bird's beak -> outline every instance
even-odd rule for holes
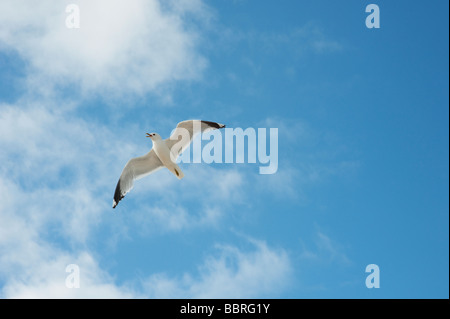
[[[151,138],[151,135],[148,133],[145,134],[148,136],[145,136]]]

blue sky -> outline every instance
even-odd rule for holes
[[[188,1],[76,1],[57,2],[46,0],[31,8],[27,1],[1,1],[0,8],[0,191],[0,297],[5,298],[33,297],[156,298],[449,298],[449,186],[448,1],[379,1],[381,28],[366,29],[366,3],[359,1],[254,1],[248,0]],[[155,132],[166,138],[179,121],[196,118],[221,122],[232,128],[278,128],[278,173],[260,176],[257,164],[180,164],[186,176],[179,182],[169,171],[160,171],[138,182],[114,211],[110,204],[120,172],[129,158],[145,154],[152,147],[144,133]],[[72,2],[80,7],[80,29],[67,29],[65,7]],[[380,270],[380,288],[367,289],[365,267],[376,263]],[[80,288],[65,287],[68,264],[79,265]]]

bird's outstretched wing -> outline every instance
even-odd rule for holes
[[[115,190],[113,203],[112,207],[115,208],[119,202],[133,187],[134,181],[144,177],[149,174],[163,167],[163,165],[153,149],[150,152],[143,156],[137,157],[132,159],[128,161],[123,170],[118,182]]]
[[[168,139],[164,140],[166,144],[171,151],[173,155],[178,156],[189,146],[193,139],[197,134],[205,132],[216,129],[224,128],[226,125],[214,122],[198,120],[187,120],[185,121],[179,122],[176,128]]]

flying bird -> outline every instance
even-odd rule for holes
[[[198,120],[187,120],[179,123],[169,138],[163,140],[159,134],[155,133],[146,133],[153,143],[152,149],[146,154],[142,156],[130,159],[125,166],[122,172],[116,187],[112,206],[114,209],[124,197],[133,187],[134,181],[142,178],[164,167],[168,168],[178,179],[182,179],[184,174],[176,163],[176,158],[189,146],[193,139],[197,134],[216,129],[225,128],[224,124],[214,122]]]

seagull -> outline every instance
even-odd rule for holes
[[[184,174],[176,163],[176,158],[189,146],[193,139],[197,134],[216,129],[225,128],[224,124],[214,122],[199,120],[188,120],[178,123],[176,128],[168,139],[163,140],[159,134],[155,133],[146,133],[146,137],[151,138],[153,144],[151,150],[146,154],[142,156],[130,159],[125,166],[120,177],[115,190],[112,208],[115,208],[124,197],[133,187],[134,181],[142,178],[164,167],[165,167],[179,179],[183,178]]]

